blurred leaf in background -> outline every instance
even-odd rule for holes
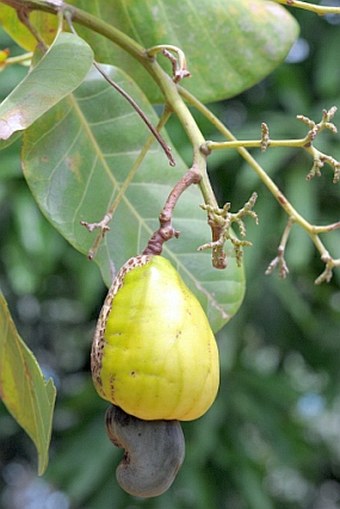
[[[105,290],[98,269],[68,245],[40,214],[21,176],[17,145],[13,144],[1,153],[4,171],[0,184],[0,285],[9,303],[20,333],[37,356],[45,372],[53,376],[58,392],[49,470],[43,479],[37,478],[34,452],[31,444],[2,406],[0,410],[0,451],[1,485],[0,506],[4,509],[192,509],[336,509],[340,503],[340,341],[340,273],[336,270],[330,285],[315,286],[313,280],[324,269],[309,239],[295,226],[288,246],[287,259],[291,274],[284,281],[264,273],[277,248],[286,220],[280,207],[235,152],[215,153],[209,160],[212,180],[221,204],[229,200],[236,211],[255,189],[259,195],[256,208],[260,221],[258,226],[247,223],[248,237],[254,245],[246,250],[247,293],[239,313],[218,335],[221,356],[222,382],[218,398],[212,409],[201,419],[184,425],[187,447],[185,462],[172,488],[158,499],[142,500],[129,497],[115,484],[114,471],[121,453],[112,447],[105,435],[103,419],[106,404],[97,397],[90,381],[89,351],[94,324]],[[340,43],[339,25],[334,17],[326,19],[294,11],[301,25],[301,34],[286,63],[262,82],[237,97],[211,106],[239,138],[259,138],[261,121],[268,122],[272,137],[299,137],[305,134],[304,126],[295,120],[296,114],[304,114],[318,120],[323,108],[340,105],[338,50]],[[326,168],[322,177],[311,182],[304,181],[312,163],[307,155],[296,149],[270,149],[264,154],[254,150],[254,155],[308,220],[326,224],[339,219],[339,188],[331,183],[332,177]],[[325,133],[317,141],[318,148],[340,159],[340,137]],[[173,122],[169,132],[183,158],[187,161],[190,151],[180,128]],[[22,68],[9,69],[0,90],[5,95],[22,77]],[[324,238],[331,251],[339,253],[339,231]],[[216,133],[200,118],[207,137],[216,139]],[[9,42],[2,35],[1,46],[8,46]]]
[[[52,378],[46,380],[33,354],[27,347],[18,334],[5,300],[0,290],[0,328],[2,332],[0,340],[1,344],[0,371],[0,389],[1,399],[10,413],[30,437],[36,446],[38,454],[38,471],[41,476],[48,466],[48,453],[51,435],[52,423],[56,392]]]

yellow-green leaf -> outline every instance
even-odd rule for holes
[[[20,337],[8,309],[6,300],[0,291],[0,396],[8,410],[33,441],[37,449],[38,455],[38,471],[40,475],[44,473],[48,463],[48,452],[51,434],[52,421],[56,392],[52,379],[46,381],[35,357]]]
[[[93,57],[92,51],[86,42],[74,34],[66,33],[60,33],[45,55],[40,59],[38,63],[7,97],[0,105],[0,139],[8,139],[14,132],[26,129],[42,115],[80,85],[92,65]]]
[[[0,4],[0,24],[3,28],[12,38],[18,45],[28,51],[33,51],[37,45],[37,40],[23,23],[18,18],[16,10],[6,5]],[[55,15],[39,11],[33,11],[30,15],[30,21],[47,45],[51,44],[56,34],[58,20]]]

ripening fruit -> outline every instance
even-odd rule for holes
[[[202,416],[212,404],[216,396],[219,382],[219,363],[217,345],[206,316],[199,302],[187,287],[170,262],[161,256],[151,255],[140,255],[127,261],[115,278],[103,306],[98,322],[93,343],[91,358],[92,374],[97,391],[103,398],[120,407],[127,413],[145,420],[165,419],[170,420],[191,420]]]

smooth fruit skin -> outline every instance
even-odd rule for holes
[[[127,413],[145,420],[165,419],[170,420],[193,420],[203,415],[214,401],[219,386],[219,362],[217,345],[206,316],[199,302],[185,284],[169,261],[161,256],[141,255],[127,261],[116,277],[104,303],[98,323],[93,344],[91,361],[94,383],[98,392],[103,398],[120,407]]]
[[[127,414],[121,409],[111,404],[106,413],[106,427],[108,435],[114,445],[124,449],[124,455],[116,470],[116,477],[119,484],[130,495],[147,498],[161,495],[171,486],[184,460],[185,452],[185,442],[183,432],[179,421],[158,420],[146,421]]]

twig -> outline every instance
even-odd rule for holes
[[[9,57],[4,56],[4,58],[0,63],[0,70],[5,67],[16,64],[28,65],[31,60],[33,56],[33,52],[29,52],[17,56]],[[9,50],[5,49],[1,51],[8,54],[6,55],[9,55]]]
[[[318,285],[324,282],[330,282],[331,279],[333,274],[333,268],[340,267],[340,259],[333,259],[328,253],[328,256],[326,255],[322,257],[322,261],[324,262],[326,266],[324,271],[317,277],[314,283]]]
[[[269,129],[268,125],[264,122],[262,122],[261,127],[261,142],[260,147],[262,152],[265,152],[267,149],[269,145],[270,141]]]
[[[152,58],[158,53],[161,52],[164,56],[170,60],[172,67],[173,81],[176,83],[183,79],[191,76],[191,74],[187,68],[186,58],[184,53],[181,49],[176,46],[170,45],[158,45],[150,48],[146,51],[147,55]],[[173,53],[177,54],[176,58]]]
[[[180,196],[187,188],[193,184],[197,184],[200,182],[201,176],[200,172],[195,167],[191,167],[177,183],[171,191],[161,212],[159,218],[160,225],[159,229],[154,232],[142,254],[151,254],[156,255],[161,254],[164,243],[174,237],[178,238],[180,232],[174,229],[172,225],[172,217],[174,208]]]
[[[22,8],[17,8],[17,14],[18,18],[26,27],[41,47],[45,52],[47,51],[48,47],[45,42],[41,37],[39,33],[30,21],[29,16],[30,11],[29,9],[25,7],[20,7]]]
[[[102,220],[98,222],[90,223],[86,221],[81,221],[80,224],[86,228],[91,234],[95,229],[99,229],[100,231],[88,253],[88,259],[92,261],[94,258],[101,242],[105,236],[105,234],[111,229],[108,225],[112,218],[112,213],[108,211],[105,215]]]
[[[309,11],[322,16],[329,14],[340,14],[340,7],[322,6],[317,5],[302,1],[296,0],[273,0],[277,3],[290,7],[294,7]]]
[[[201,207],[208,212],[208,223],[212,229],[213,237],[213,241],[202,245],[197,249],[200,251],[207,249],[212,249],[212,255],[215,260],[214,267],[218,263],[218,268],[227,268],[228,260],[224,251],[224,246],[227,240],[230,240],[233,245],[237,264],[241,265],[243,254],[243,247],[252,245],[250,241],[238,239],[233,233],[231,229],[232,224],[235,223],[239,226],[241,238],[246,236],[246,230],[243,218],[250,215],[258,224],[258,218],[256,213],[252,210],[257,200],[257,194],[253,193],[249,200],[245,204],[238,212],[234,213],[230,212],[231,203],[226,203],[222,209],[215,209],[206,204]]]
[[[93,64],[95,67],[109,84],[127,100],[144,122],[152,133],[162,148],[166,155],[168,159],[171,166],[175,166],[176,164],[172,154],[171,149],[155,127],[153,125],[146,115],[133,98],[122,88],[115,82],[106,74],[98,63],[94,61]]]
[[[121,201],[128,187],[148,152],[155,139],[154,136],[150,136],[142,148],[127,176],[127,177],[120,187],[118,192],[113,202],[105,214],[102,220],[98,222],[90,223],[86,221],[81,221],[81,225],[87,228],[90,233],[97,229],[100,230],[93,244],[88,253],[88,259],[93,260],[97,252],[100,245],[106,234],[110,229],[109,224],[111,221],[117,208]],[[171,114],[171,113],[166,107],[159,121],[156,129],[161,129],[165,125]]]
[[[291,218],[289,218],[286,226],[283,233],[277,252],[277,256],[272,260],[267,269],[265,273],[267,275],[271,274],[278,265],[279,268],[279,274],[281,278],[285,278],[288,274],[289,270],[284,257],[286,246],[291,229],[295,221]]]

